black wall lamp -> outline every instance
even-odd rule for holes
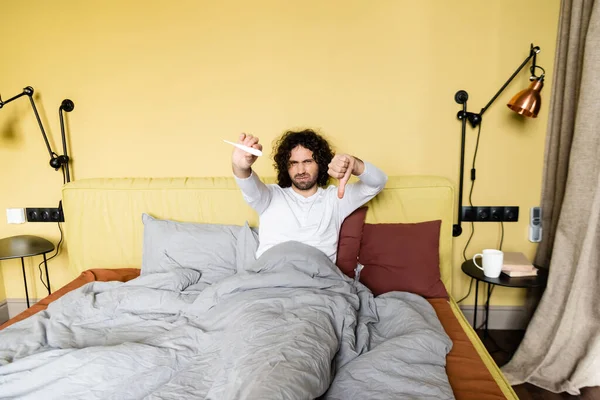
[[[70,159],[68,155],[64,124],[63,112],[71,112],[74,108],[74,103],[69,99],[64,99],[59,108],[59,115],[63,150],[63,154],[59,155],[52,150],[39,115],[33,96],[35,90],[30,86],[23,88],[23,92],[4,101],[0,98],[0,110],[5,105],[23,96],[28,96],[48,151],[50,158],[49,164],[53,168],[58,171],[60,168],[63,172],[63,183],[67,183],[71,181],[69,166]],[[64,222],[64,216],[62,208],[62,201],[60,201],[58,208],[38,207],[26,209],[27,222]]]
[[[529,54],[523,62],[479,113],[474,113],[467,111],[468,92],[460,89],[455,95],[454,99],[458,104],[462,104],[463,108],[457,115],[458,119],[462,122],[461,154],[460,165],[460,176],[457,224],[453,224],[453,237],[461,236],[462,228],[461,224],[462,219],[463,183],[466,128],[467,120],[473,128],[480,126],[483,114],[530,60],[534,59],[530,68],[530,79],[531,83],[529,87],[516,94],[507,104],[508,108],[523,116],[536,118],[541,105],[541,100],[540,91],[542,90],[545,73],[544,69],[536,64],[536,56],[540,51],[540,47],[531,45]],[[475,168],[471,169],[471,180],[475,181]],[[541,75],[537,77],[536,72],[538,68],[542,71]]]
[[[58,171],[59,169],[64,168],[66,182],[70,182],[69,161],[64,125],[63,112],[71,112],[74,108],[74,103],[68,99],[63,100],[59,108],[59,117],[60,121],[63,150],[63,155],[58,155],[52,150],[36,107],[33,95],[35,90],[30,86],[23,88],[23,92],[5,101],[0,98],[0,109],[6,104],[23,96],[28,96],[39,126],[50,157],[49,165],[53,168]]]

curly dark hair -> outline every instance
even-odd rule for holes
[[[274,166],[277,172],[278,185],[283,188],[289,187],[293,184],[288,172],[288,165],[292,150],[299,145],[313,152],[313,159],[318,163],[318,174],[317,185],[323,187],[327,186],[329,180],[328,169],[328,165],[334,156],[334,154],[328,142],[320,135],[311,129],[307,129],[302,131],[288,131],[275,141],[274,146]]]

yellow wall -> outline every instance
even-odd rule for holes
[[[477,165],[478,178],[473,197],[475,205],[518,205],[522,214],[519,223],[507,223],[503,249],[535,254],[535,245],[527,241],[528,208],[539,204],[545,139],[559,9],[559,0],[425,1],[392,0],[228,1],[128,1],[24,0],[3,3],[0,18],[3,34],[0,68],[0,92],[5,100],[31,84],[39,95],[37,104],[56,152],[61,142],[57,109],[64,97],[75,101],[75,110],[67,117],[74,178],[142,176],[205,176],[230,174],[230,149],[221,138],[234,139],[240,131],[256,133],[267,146],[286,128],[315,127],[325,134],[339,151],[351,153],[376,163],[389,174],[437,174],[457,181],[459,167],[460,127],[454,95],[459,88],[469,91],[469,112],[481,109],[529,53],[530,42],[542,47],[537,62],[548,71],[542,111],[537,119],[523,120],[504,106],[511,96],[529,83],[526,68],[485,114]],[[28,102],[24,97],[0,109],[1,210],[11,207],[55,206],[60,198],[61,176],[47,165],[47,154]],[[0,299],[24,297],[19,262],[2,261]],[[57,242],[59,235],[56,224],[9,225],[0,220],[0,237],[33,233]],[[467,253],[469,257],[482,248],[498,246],[499,224],[479,224]],[[68,269],[66,252],[49,263],[53,288],[58,288],[75,277]],[[494,304],[523,304],[523,292],[498,288],[494,294]],[[37,258],[26,265],[39,298],[45,294],[37,274]],[[467,223],[464,234],[455,240],[455,268],[460,268],[462,250],[470,231]],[[273,175],[271,162],[263,157],[255,167],[261,175]],[[474,149],[476,131],[467,130],[467,165]],[[456,283],[453,294],[460,298],[468,288],[468,278]]]

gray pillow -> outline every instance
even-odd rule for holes
[[[144,232],[141,274],[159,273],[171,270],[175,268],[189,268],[201,272],[200,282],[212,284],[237,272],[236,255],[238,245],[237,238],[243,226],[181,222],[156,219],[144,213],[142,219],[144,226]]]
[[[249,226],[247,221],[243,227],[242,227],[238,236],[236,257],[237,273],[243,273],[249,270],[251,266],[256,260],[256,254],[259,243],[259,239],[257,230]]]

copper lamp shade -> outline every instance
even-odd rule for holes
[[[543,87],[543,76],[533,81],[528,88],[518,93],[511,99],[507,105],[510,109],[521,115],[528,117],[536,118],[541,106],[541,98],[540,93]]]

